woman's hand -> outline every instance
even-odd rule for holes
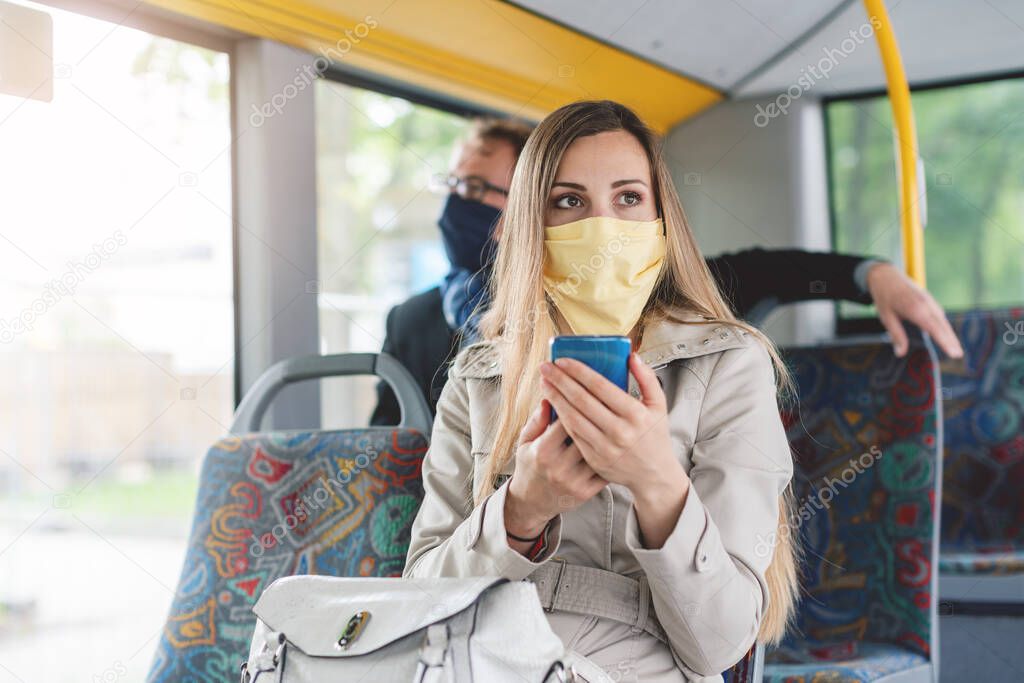
[[[665,395],[655,374],[636,354],[631,354],[629,363],[642,395],[640,400],[635,399],[598,373],[579,361],[567,357],[541,366],[543,396],[551,402],[558,414],[558,420],[579,447],[586,462],[606,480],[626,486],[635,493],[657,486],[670,475],[682,469],[673,451],[669,435]]]
[[[632,493],[646,547],[660,547],[672,530],[684,503],[689,489],[689,479],[673,451],[669,433],[665,395],[654,372],[635,353],[630,355],[629,366],[642,394],[640,401],[635,399],[595,371],[578,361],[566,358],[542,365],[542,391],[558,413],[558,424],[562,424],[590,467],[605,480],[626,486]]]
[[[517,536],[531,538],[542,533],[548,522],[559,514],[576,508],[598,493],[607,483],[584,461],[577,444],[566,445],[567,433],[560,421],[550,423],[550,404],[543,400],[523,428],[515,457],[515,468],[505,500],[506,531]],[[520,544],[508,540],[518,549]]]

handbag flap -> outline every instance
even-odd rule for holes
[[[267,587],[253,607],[254,612],[271,630],[283,633],[290,643],[309,656],[350,657],[365,655],[432,624],[446,619],[474,604],[483,592],[508,579],[496,577],[408,579],[392,578],[346,578],[304,575],[280,578]],[[352,619],[362,612],[369,613],[357,634],[346,648],[337,643]]]

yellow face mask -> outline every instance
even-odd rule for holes
[[[640,222],[600,216],[545,228],[544,288],[575,334],[627,335],[639,319],[658,279],[665,259],[665,236],[661,219]]]

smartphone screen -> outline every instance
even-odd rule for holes
[[[628,361],[631,350],[631,343],[628,337],[609,335],[563,335],[554,337],[550,340],[550,357],[552,361],[562,358],[572,358],[581,362],[596,371],[624,391],[628,391]],[[552,419],[556,419],[557,415],[552,407]]]

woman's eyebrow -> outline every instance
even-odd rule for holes
[[[612,183],[611,187],[616,188],[624,185],[633,184],[638,184],[642,185],[646,187],[648,185],[643,180],[637,179],[622,179],[624,180],[619,180]]]
[[[558,181],[553,184],[553,187],[557,187],[561,186],[582,191],[586,191],[586,187],[579,184],[561,181]]]

